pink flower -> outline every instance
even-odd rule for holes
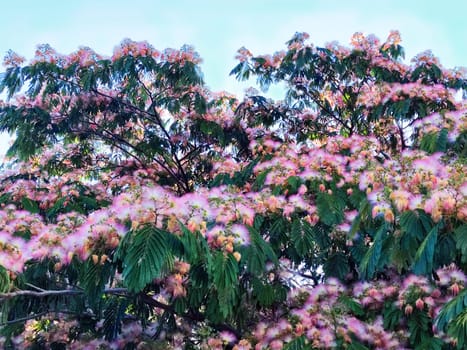
[[[246,245],[250,244],[250,237],[248,229],[243,225],[239,224],[235,224],[231,226],[231,231],[237,239],[237,243]]]
[[[271,342],[270,345],[271,350],[279,350],[283,349],[283,342],[280,340],[275,340]]]
[[[237,340],[236,336],[232,333],[228,331],[223,331],[219,333],[219,337],[221,338],[224,343],[232,344],[233,343]]]
[[[425,304],[423,300],[420,298],[418,298],[415,303],[417,309],[422,310],[423,310]]]
[[[366,328],[364,323],[361,321],[354,317],[349,317],[346,321],[347,326],[350,332],[352,332],[358,338],[362,340],[366,340],[368,336]]]

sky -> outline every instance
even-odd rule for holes
[[[37,44],[48,43],[60,53],[71,53],[81,46],[88,46],[103,55],[111,55],[114,47],[123,39],[146,40],[159,50],[169,47],[178,48],[185,44],[193,45],[203,59],[202,68],[207,85],[214,91],[222,90],[241,95],[246,87],[254,85],[254,81],[247,83],[238,83],[229,73],[236,63],[235,58],[236,51],[243,45],[255,54],[269,54],[285,49],[285,43],[296,31],[310,33],[310,41],[319,46],[334,40],[347,45],[352,34],[358,32],[374,34],[384,41],[390,30],[400,30],[408,60],[419,52],[431,49],[445,67],[467,66],[467,22],[465,18],[467,11],[467,0],[250,0],[223,1],[219,0],[130,0],[18,0],[0,2],[2,17],[0,21],[0,56],[10,49],[28,58],[32,58]],[[0,154],[5,149],[8,137],[0,135]]]

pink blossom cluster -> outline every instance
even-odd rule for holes
[[[34,345],[35,343],[40,342],[49,347],[53,344],[65,344],[67,349],[78,350],[93,350],[102,348],[116,350],[122,349],[128,344],[132,343],[139,344],[147,337],[143,331],[141,325],[136,322],[128,322],[122,327],[122,331],[115,340],[107,341],[102,338],[91,339],[84,334],[79,335],[77,339],[73,334],[74,328],[78,326],[77,320],[68,319],[66,315],[58,314],[51,314],[40,320],[30,320],[25,323],[25,331],[13,338],[13,343],[17,346],[24,348]],[[96,330],[102,327],[102,323],[97,323]],[[47,327],[44,326],[48,320]],[[0,345],[3,343],[0,338]]]
[[[133,174],[115,176],[103,173],[103,181],[88,185],[88,195],[112,201],[112,205],[95,212],[84,219],[79,216],[80,226],[71,226],[45,222],[37,215],[35,226],[26,221],[26,229],[32,233],[32,239],[28,240],[18,237],[12,244],[8,236],[18,231],[16,224],[7,222],[2,229],[5,235],[3,252],[6,267],[16,272],[21,271],[23,264],[29,259],[56,256],[66,263],[75,255],[85,260],[94,249],[104,253],[115,248],[121,238],[126,232],[125,226],[129,221],[133,230],[149,222],[176,234],[179,230],[178,219],[193,231],[198,230],[205,235],[210,246],[233,253],[237,244],[249,244],[247,225],[251,225],[256,213],[282,212],[287,218],[296,211],[304,214],[312,224],[319,220],[314,196],[308,194],[309,189],[302,185],[297,193],[287,197],[271,195],[271,189],[276,186],[285,186],[290,177],[295,176],[320,183],[319,190],[333,193],[327,184],[338,177],[337,187],[346,187],[349,195],[355,187],[365,192],[373,206],[373,216],[383,214],[388,221],[394,221],[394,210],[401,212],[408,210],[422,209],[432,216],[436,222],[442,215],[466,218],[466,187],[463,166],[457,163],[447,164],[438,154],[428,155],[419,151],[405,151],[399,156],[395,155],[381,166],[374,158],[380,147],[375,139],[355,135],[347,138],[340,136],[329,138],[324,146],[299,146],[293,143],[282,144],[276,141],[266,140],[252,147],[258,152],[274,153],[274,157],[257,165],[254,170],[256,174],[268,170],[264,187],[260,192],[248,192],[240,197],[234,188],[201,189],[196,193],[177,196],[169,190],[155,184],[151,169],[139,170]],[[5,183],[4,190],[19,204],[24,197],[41,203],[41,209],[51,209],[59,199],[65,198],[63,205],[78,199],[81,194],[73,184],[80,184],[83,172],[77,171],[58,178],[50,178],[47,183],[24,179]],[[345,232],[350,229],[355,213],[346,209],[345,219],[337,229]],[[122,188],[121,193],[112,198],[107,191],[106,183],[111,188]],[[231,172],[238,170],[238,163],[231,161],[231,166],[221,169]],[[24,216],[13,207],[9,207],[12,216],[18,219]],[[211,229],[207,230],[207,223],[214,223]],[[227,159],[221,165],[226,166]]]
[[[462,108],[455,111],[451,111],[440,114],[441,113],[435,113],[421,119],[419,119],[413,123],[413,127],[417,129],[421,137],[428,134],[435,133],[439,133],[443,129],[448,129],[448,140],[453,143],[459,136],[462,131],[467,129],[467,111]]]
[[[9,50],[5,56],[3,60],[3,64],[6,68],[15,67],[21,66],[25,61],[25,58],[23,57],[11,50]]]
[[[442,216],[451,217],[456,217],[462,220],[466,217],[467,206],[465,193],[465,166],[457,163],[448,164],[441,158],[441,154],[428,155],[423,152],[407,150],[398,157],[385,161],[384,166],[377,166],[362,173],[359,183],[360,189],[367,192],[369,200],[373,203],[373,215],[375,216],[381,213],[385,214],[387,218],[393,218],[394,214],[387,214],[392,205],[399,212],[418,209],[423,210],[437,222]]]
[[[466,275],[452,265],[438,270],[439,281],[431,282],[425,277],[411,275],[401,280],[394,276],[391,281],[365,282],[357,283],[351,288],[344,287],[340,282],[330,279],[324,284],[308,288],[302,287],[290,291],[288,299],[288,312],[287,317],[265,320],[258,323],[253,333],[253,340],[254,349],[281,349],[296,338],[304,336],[307,342],[315,348],[326,349],[336,348],[338,341],[348,345],[354,341],[358,341],[375,349],[407,349],[410,333],[405,325],[412,315],[414,308],[424,312],[433,321],[439,312],[440,308],[464,288],[467,280]],[[405,314],[395,332],[386,330],[383,325],[384,314],[383,309],[386,303],[391,303]],[[347,298],[359,304],[368,316],[364,318],[355,314],[346,302]],[[435,336],[449,342],[453,341],[434,327]]]
[[[17,273],[21,271],[25,262],[32,259],[41,259],[45,257],[57,257],[64,264],[68,263],[75,254],[82,259],[86,259],[93,252],[103,253],[114,250],[122,237],[129,230],[125,227],[129,221],[132,229],[137,229],[147,223],[166,229],[175,234],[180,231],[179,222],[183,223],[192,231],[198,230],[207,236],[208,242],[214,247],[232,252],[235,244],[248,244],[249,240],[248,230],[244,225],[252,225],[255,213],[262,207],[262,211],[271,210],[278,210],[281,204],[272,202],[266,194],[257,194],[247,198],[241,198],[221,188],[193,193],[178,197],[166,189],[154,184],[142,186],[138,182],[138,178],[132,178],[132,187],[115,197],[111,206],[93,212],[86,216],[74,213],[59,216],[56,223],[48,223],[38,215],[34,215],[10,205],[0,212],[4,217],[0,242],[3,266]],[[59,198],[75,196],[72,189],[64,182],[58,184],[59,194],[55,194],[53,199],[46,190],[43,197],[38,197],[30,188],[27,192],[21,182],[9,188],[19,200],[21,196],[35,200],[48,198],[48,208]],[[10,237],[24,231],[30,232],[32,238]],[[206,230],[207,221],[217,223],[214,229]],[[142,179],[143,183],[150,180]]]
[[[146,41],[135,42],[130,39],[123,40],[119,46],[115,47],[113,54],[111,58],[113,62],[125,56],[142,57],[151,57],[155,60],[166,61],[172,63],[176,63],[191,62],[197,64],[201,62],[199,55],[195,52],[193,48],[189,46],[184,46],[181,50],[167,49],[165,51],[161,52],[156,49]]]
[[[448,89],[443,84],[428,85],[424,85],[417,83],[406,83],[402,84],[396,83],[390,84],[381,84],[364,86],[358,98],[359,103],[365,106],[373,106],[386,103],[390,101],[394,102],[404,100],[408,98],[414,98],[421,99],[425,101],[450,101],[451,103],[455,103],[454,95],[456,91]]]

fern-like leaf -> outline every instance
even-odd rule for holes
[[[426,275],[431,273],[433,268],[433,262],[435,247],[437,241],[438,233],[442,224],[441,222],[434,226],[423,241],[417,251],[415,255],[414,263],[412,267],[414,273],[420,275]]]
[[[467,289],[465,289],[458,294],[458,295],[443,306],[440,312],[435,320],[435,324],[438,329],[442,331],[446,331],[450,322],[457,318],[462,312],[466,310],[467,306]]]
[[[374,240],[371,246],[363,257],[360,264],[360,271],[362,279],[368,279],[372,278],[374,274],[377,270],[379,261],[380,260],[383,243],[384,237],[387,231],[387,227],[384,223],[378,230],[375,235]]]
[[[169,233],[149,225],[141,229],[130,233],[132,240],[127,252],[124,256],[124,263],[123,278],[130,291],[140,292],[151,281],[160,276],[164,266],[169,259],[170,253],[166,237]]]
[[[467,262],[467,224],[463,224],[463,225],[458,227],[455,231],[455,234],[456,246],[461,252],[462,258],[462,262],[465,263]]]

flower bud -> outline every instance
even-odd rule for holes
[[[406,305],[405,309],[404,311],[406,316],[407,314],[407,316],[411,314],[412,314],[413,310],[413,307],[410,305]]]
[[[452,293],[454,296],[458,295],[460,290],[460,285],[459,287],[458,283],[455,283],[449,287],[449,289]]]
[[[304,327],[301,323],[297,323],[295,327],[295,332],[297,336],[301,336],[302,335],[304,331]]]
[[[432,293],[431,294],[432,297],[435,298],[435,299],[440,297],[441,295],[441,291],[438,289],[434,289]]]
[[[100,259],[100,264],[103,265],[104,265],[107,260],[108,260],[108,256],[105,254],[103,254]]]

